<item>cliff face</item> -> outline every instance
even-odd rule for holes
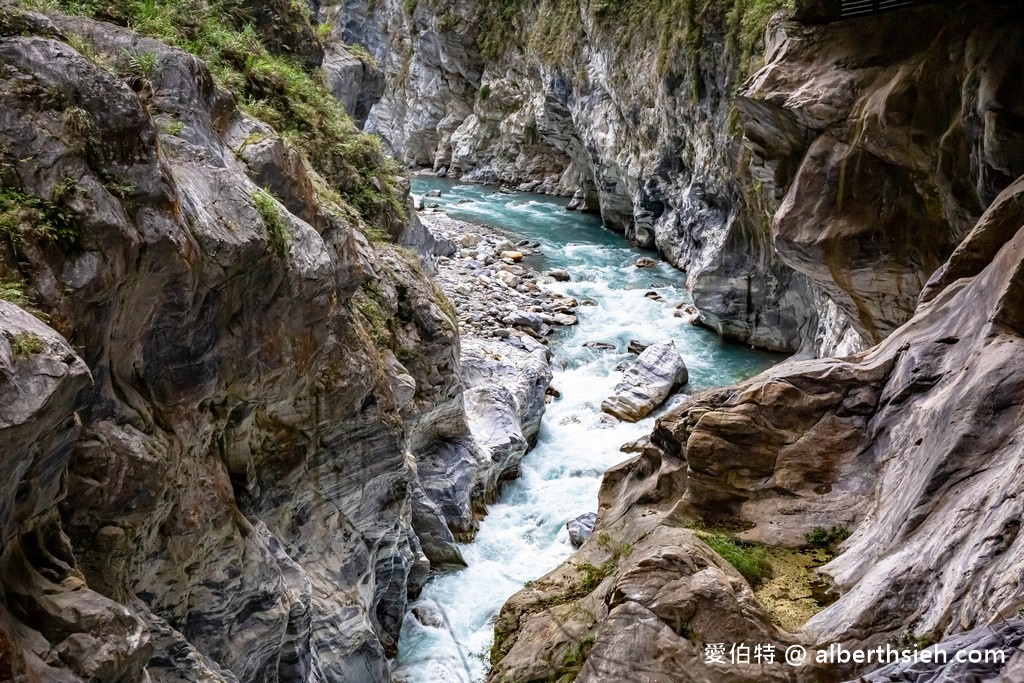
[[[813,653],[837,642],[849,648],[936,642],[952,651],[986,640],[1007,654],[1006,666],[915,665],[913,679],[1015,680],[1021,669],[1020,573],[1024,564],[1017,498],[1022,455],[1021,298],[1024,246],[1021,24],[1010,4],[954,1],[829,26],[777,25],[765,67],[748,82],[740,100],[754,173],[781,199],[772,230],[782,258],[811,277],[853,327],[852,333],[881,343],[848,357],[786,363],[740,385],[696,394],[662,418],[640,454],[608,472],[601,491],[596,532],[575,557],[507,602],[497,623],[492,678],[554,680],[570,671],[577,681],[669,680],[680,670],[708,680],[844,680],[869,672],[871,665],[815,665]],[[779,589],[752,596],[742,543],[766,544],[798,553],[815,529],[850,535],[816,572],[833,592],[795,622],[780,614]],[[708,663],[702,644],[718,642],[801,643],[813,652],[803,667]],[[894,680],[905,673],[896,665],[870,675],[868,680]],[[796,575],[784,557],[776,566],[786,580]],[[747,574],[739,576],[721,557],[728,556]]]
[[[1024,171],[1022,116],[1024,112],[1022,28],[1009,7],[999,3],[942,3],[905,10],[897,15],[813,27],[794,23],[775,25],[765,65],[745,86],[737,103],[744,116],[745,140],[754,154],[753,174],[782,201],[773,223],[773,241],[783,261],[808,277],[846,314],[858,334],[874,344],[911,318],[924,283],[945,260],[998,193]]]
[[[624,232],[635,244],[657,248],[667,260],[684,270],[705,323],[732,338],[772,349],[793,350],[813,342],[817,317],[815,296],[804,277],[783,265],[770,245],[771,198],[746,177],[746,152],[740,144],[733,95],[747,70],[767,16],[783,2],[697,2],[670,0],[652,3],[597,3],[560,0],[484,3],[469,0],[452,4],[391,0],[371,5],[355,0],[330,10],[348,39],[365,44],[380,60],[387,81],[382,100],[371,110],[366,129],[380,134],[399,159],[408,165],[428,167],[473,181],[500,183],[539,192],[572,196],[581,209],[599,212],[609,227]]]
[[[415,219],[403,220],[389,191],[396,180],[370,143],[339,119],[316,119],[318,100],[295,61],[273,61],[274,39],[227,32],[214,35],[228,61],[233,40],[244,41],[251,55],[236,72],[217,62],[218,78],[243,88],[272,83],[290,94],[275,108],[266,101],[242,107],[195,56],[116,25],[53,13],[47,16],[3,4],[0,24],[0,295],[0,444],[4,501],[0,510],[0,678],[20,680],[385,681],[408,597],[420,591],[430,566],[413,527],[432,529],[430,552],[441,556],[455,547],[445,519],[417,476],[416,457],[453,443],[473,444],[463,399],[457,327],[449,304],[424,271],[419,255],[395,242],[429,248],[434,243]],[[317,149],[299,128],[284,136],[252,114],[257,110],[287,129],[287,106],[295,106],[324,135],[349,136],[342,148]],[[478,486],[454,512],[466,517],[494,492],[497,482]],[[178,29],[137,20],[157,33]],[[545,365],[536,384],[543,397]]]

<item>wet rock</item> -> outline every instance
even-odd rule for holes
[[[657,262],[653,258],[647,257],[640,257],[635,262],[635,266],[638,268],[650,268],[656,266]]]
[[[429,627],[439,629],[444,628],[445,624],[443,616],[434,607],[423,605],[412,608],[411,612],[415,619],[422,624]]]
[[[593,512],[588,512],[566,523],[566,527],[568,531],[571,543],[574,547],[579,548],[588,539],[593,535],[595,525],[597,518],[597,513]]]
[[[598,341],[588,341],[583,344],[583,347],[588,348],[592,348],[600,350],[604,350],[608,351],[617,350],[616,345],[610,343]]]
[[[430,198],[438,198],[442,196],[442,191],[435,189],[430,189],[432,190],[427,190],[424,194],[425,197]]]
[[[651,345],[649,342],[640,341],[635,339],[629,341],[627,348],[627,352],[634,354],[639,355]]]
[[[567,271],[563,270],[552,270],[547,273],[547,276],[551,277],[554,281],[559,282],[567,282],[571,280],[571,276]]]
[[[688,373],[686,367],[673,342],[666,342],[652,345],[643,351],[636,360],[627,367],[620,382],[615,388],[615,393],[601,404],[601,410],[622,420],[634,422],[646,416],[657,407],[676,389],[688,381]]]

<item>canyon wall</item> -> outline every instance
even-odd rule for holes
[[[1011,2],[939,2],[874,17],[825,25],[773,23],[767,62],[745,85],[739,100],[753,174],[781,200],[771,230],[782,258],[813,280],[858,336],[877,344],[847,357],[788,362],[739,385],[696,393],[660,419],[649,441],[628,447],[635,456],[605,474],[595,534],[572,559],[508,600],[497,623],[491,680],[556,680],[568,674],[578,681],[676,680],[682,670],[696,680],[779,681],[896,680],[1016,680],[1021,669],[1024,547],[1019,536],[1018,480],[1022,462],[1021,283],[1024,270],[1024,80],[1024,26]],[[803,553],[814,530],[848,530],[815,573],[828,589],[814,597],[816,613],[792,622],[780,618],[779,604],[811,597],[785,591],[755,595],[748,580],[707,544],[761,544]],[[897,666],[817,664],[813,654],[837,643],[847,648],[904,647],[935,643],[952,651],[981,641],[1006,653],[1006,664],[958,665],[939,662]],[[799,668],[752,658],[749,664],[709,661],[703,646],[722,642],[808,647],[811,657]]]
[[[626,234],[635,244],[658,249],[666,259],[684,271],[704,323],[726,336],[764,348],[812,353],[823,345],[816,340],[818,298],[805,276],[784,265],[772,247],[769,228],[773,196],[749,177],[733,96],[757,56],[765,21],[784,2],[701,2],[677,0],[643,3],[554,0],[484,3],[468,0],[452,3],[353,0],[327,10],[346,40],[362,44],[376,55],[387,79],[383,96],[370,113],[365,129],[379,134],[398,159],[409,166],[429,168],[471,181],[497,183],[526,190],[574,197],[574,206],[600,213],[607,226]]]
[[[133,8],[111,4],[96,13],[138,29],[50,11],[43,15],[6,2],[0,4],[0,422],[3,498],[0,519],[0,679],[23,681],[387,681],[408,597],[418,594],[433,563],[460,562],[450,525],[471,537],[484,502],[493,498],[500,477],[483,466],[465,467],[455,491],[443,490],[417,464],[424,457],[445,477],[444,454],[457,449],[484,463],[467,420],[464,393],[507,378],[461,381],[458,327],[452,306],[431,280],[430,250],[443,249],[407,209],[407,189],[373,142],[338,113],[347,104],[357,115],[360,99],[330,100],[332,58],[345,50],[328,39],[325,86],[315,77],[324,52],[306,15],[291,5],[274,10],[273,21],[237,28],[228,17],[203,15],[187,5],[162,5],[175,19],[119,13]],[[525,439],[535,433],[549,376],[544,358],[532,360],[529,395],[500,409],[530,411]],[[208,63],[170,43],[201,52]]]

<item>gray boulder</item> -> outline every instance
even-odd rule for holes
[[[593,535],[597,516],[596,512],[588,512],[566,523],[566,527],[568,531],[572,545],[577,548],[581,547],[585,541]]]
[[[615,393],[601,404],[602,411],[625,421],[635,422],[645,417],[661,404],[673,391],[688,381],[688,371],[673,342],[666,342],[649,346],[624,371],[622,380],[615,388]]]

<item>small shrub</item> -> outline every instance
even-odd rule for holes
[[[263,221],[270,244],[277,254],[283,259],[287,257],[288,251],[288,242],[291,236],[291,232],[275,201],[268,191],[264,189],[254,189],[250,194]]]
[[[570,674],[575,674],[579,672],[596,641],[595,635],[591,633],[587,635],[578,642],[570,643],[563,653],[561,665]]]
[[[333,39],[334,33],[334,28],[332,24],[328,22],[315,24],[314,29],[315,35],[317,39],[322,45],[326,45]]]
[[[168,121],[162,121],[158,122],[158,130],[164,134],[174,136],[180,136],[183,130],[183,124],[180,120],[175,119]]]
[[[614,572],[616,565],[614,560],[609,559],[603,562],[598,566],[586,561],[580,562],[574,565],[581,576],[581,578],[576,585],[583,595],[593,592],[603,580]]]
[[[101,172],[100,177],[101,182],[110,193],[122,202],[129,200],[135,193],[135,188],[133,184],[109,172]]]
[[[26,358],[43,352],[45,348],[45,343],[39,336],[31,332],[23,331],[16,334],[11,340],[12,353],[15,358]]]
[[[461,19],[457,14],[450,12],[446,12],[439,20],[437,24],[437,29],[441,34],[450,33],[461,24]]]
[[[805,535],[806,542],[810,548],[818,550],[824,550],[831,555],[835,555],[838,546],[852,534],[846,527],[837,525],[828,529],[821,527],[816,527],[810,532]]]
[[[480,101],[484,101],[488,100],[491,93],[491,86],[488,82],[488,84],[483,84],[478,92],[478,98]]]
[[[0,239],[5,240],[16,253],[21,253],[24,237],[31,235],[48,244],[54,244],[65,249],[73,247],[78,244],[79,234],[65,208],[10,188],[0,187]],[[63,181],[55,187],[55,193],[66,187]]]
[[[49,316],[35,306],[35,300],[28,291],[23,283],[11,280],[0,281],[0,298],[21,308],[44,322],[49,322]]]
[[[755,587],[772,576],[772,567],[764,548],[756,544],[740,541],[727,532],[702,530],[698,527],[693,529],[696,535],[716,553],[737,570],[751,585]]]

